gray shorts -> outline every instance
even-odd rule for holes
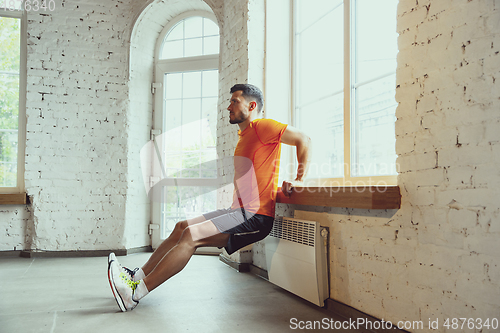
[[[245,213],[244,209],[222,209],[210,212],[202,215],[208,220],[211,220],[221,233],[230,234],[229,240],[225,248],[229,255],[248,245],[264,239],[270,232],[273,226],[274,218],[269,216],[257,214],[251,214]]]

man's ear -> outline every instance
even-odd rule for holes
[[[255,101],[251,101],[250,104],[250,109],[253,110],[257,108],[257,103]]]

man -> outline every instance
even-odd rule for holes
[[[239,125],[239,138],[235,151],[235,187],[233,203],[229,209],[217,210],[189,220],[178,222],[170,236],[157,248],[143,267],[132,270],[121,266],[113,253],[109,255],[108,278],[115,298],[122,311],[132,310],[138,304],[139,300],[185,267],[190,258],[198,247],[225,247],[228,253],[232,253],[245,246],[263,239],[271,232],[274,219],[281,142],[296,147],[298,163],[297,176],[294,183],[283,181],[282,192],[289,197],[294,184],[302,182],[307,169],[310,149],[310,138],[300,131],[294,128],[270,119],[259,119],[263,106],[263,95],[259,88],[249,84],[236,84],[231,89],[231,100],[228,109],[230,123]]]

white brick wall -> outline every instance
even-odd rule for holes
[[[222,15],[222,26],[220,32],[221,39],[219,83],[219,113],[217,127],[217,154],[219,159],[233,156],[238,138],[237,133],[238,129],[237,125],[230,125],[227,108],[229,104],[230,94],[230,88],[237,83],[246,83],[248,79],[248,73],[249,69],[248,60],[248,35],[247,31],[248,9],[248,0],[243,1],[233,1],[225,2]],[[226,208],[232,203],[232,185],[221,189],[218,193],[218,208]],[[234,170],[231,164],[221,165],[218,171],[225,184],[231,184],[234,176]]]
[[[51,250],[101,249],[122,247],[127,186],[127,134],[125,130],[127,121],[128,93],[126,82],[128,63],[128,35],[132,24],[129,4],[115,1],[101,2],[68,1],[60,4],[54,12],[42,16],[33,12],[28,14],[28,60],[27,115],[26,190],[32,198],[33,221],[34,229],[28,236],[28,243],[32,248]]]
[[[151,80],[153,50],[158,34],[169,19],[185,10],[210,9],[202,0],[183,0],[155,1],[156,10],[143,10],[153,1],[99,1],[71,0],[58,3],[56,11],[42,15],[33,12],[28,15],[28,77],[27,102],[26,190],[32,198],[32,205],[28,207],[3,206],[0,211],[0,226],[2,230],[0,250],[27,249],[60,250],[89,250],[131,248],[150,244],[147,228],[149,221],[149,204],[145,196],[140,169],[139,150],[148,139],[151,122],[151,97],[148,93]],[[223,5],[221,1],[209,2],[220,19]],[[132,29],[137,19],[137,25],[132,37]]]

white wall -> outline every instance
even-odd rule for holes
[[[149,92],[154,44],[159,33],[169,19],[181,12],[196,9],[211,10],[202,0],[181,1],[177,0],[155,1],[156,11],[142,11],[153,1],[106,1],[73,0],[59,3],[55,11],[42,14],[32,12],[28,13],[28,59],[26,173],[26,189],[33,203],[29,206],[0,206],[1,250],[37,249],[54,251],[77,250],[121,249],[151,245],[147,229],[150,214],[149,205],[142,183],[139,155],[140,147],[149,140],[149,129],[151,125],[151,96]],[[207,1],[220,18],[222,9],[222,1]],[[138,23],[132,35],[136,19]]]
[[[133,21],[131,2],[114,2],[67,1],[58,5],[55,11],[43,15],[33,12],[28,13],[28,59],[26,168],[26,190],[32,199],[32,233],[28,235],[30,246],[35,249],[54,250],[68,250],[122,248],[127,187],[127,119],[128,97],[127,77],[128,65],[128,40]]]

